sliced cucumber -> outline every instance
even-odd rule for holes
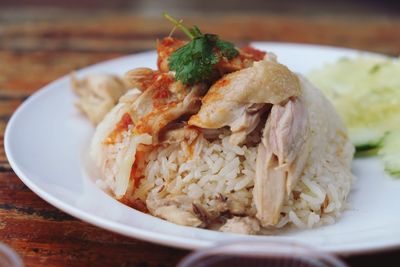
[[[392,131],[385,135],[383,140],[381,149],[379,150],[379,154],[384,164],[385,170],[390,174],[395,177],[400,178],[400,129]]]
[[[361,127],[357,128],[352,127],[350,128],[349,129],[349,135],[352,142],[356,147],[357,152],[375,150],[380,145],[385,134],[385,130],[365,127]]]
[[[310,80],[321,89],[324,93],[332,102],[341,116],[348,128],[350,137],[353,143],[357,147],[357,151],[377,148],[386,132],[390,131],[394,126],[400,124],[400,60],[381,57],[364,57],[366,56],[352,59],[342,59],[335,63],[314,71],[308,75]]]
[[[377,155],[379,151],[379,147],[375,147],[373,148],[361,150],[357,149],[355,155],[355,157],[359,158],[375,156]]]

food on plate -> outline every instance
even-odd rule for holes
[[[398,128],[387,133],[383,139],[379,149],[378,153],[382,160],[384,164],[385,169],[391,176],[399,178],[400,176],[400,129]]]
[[[400,166],[394,158],[398,157],[398,150],[394,149],[396,146],[400,122],[400,60],[397,58],[388,58],[379,56],[361,56],[356,58],[344,58],[332,64],[329,64],[317,70],[312,71],[309,75],[310,80],[319,87],[332,102],[348,127],[350,137],[359,152],[366,154],[373,154],[377,153],[384,156],[382,158],[386,170],[391,174],[395,176],[400,176]]]
[[[98,124],[111,109],[115,106],[119,98],[128,90],[128,86],[124,80],[115,75],[107,74],[95,74],[89,75],[80,80],[76,78],[75,74],[71,74],[71,85],[73,89],[79,97],[75,105],[86,115],[93,124]]]
[[[288,227],[308,228],[333,223],[343,210],[354,178],[350,170],[354,149],[347,135],[345,127],[333,107],[320,91],[302,76],[293,72],[277,61],[276,56],[250,47],[238,48],[214,35],[201,33],[197,27],[188,29],[172,18],[166,16],[188,35],[191,40],[185,41],[167,37],[157,43],[158,69],[138,68],[130,71],[124,76],[133,88],[127,92],[97,126],[91,145],[90,154],[103,174],[97,185],[108,191],[116,199],[136,209],[177,224],[245,234],[264,234],[273,229]]]

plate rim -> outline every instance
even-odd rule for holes
[[[11,167],[20,180],[31,190],[41,198],[53,206],[70,215],[81,220],[106,230],[126,236],[131,238],[135,238],[149,242],[182,249],[191,250],[210,247],[217,243],[205,240],[195,240],[191,238],[153,232],[153,231],[125,225],[99,216],[77,208],[70,204],[64,202],[49,194],[38,185],[31,181],[29,175],[19,168],[17,161],[10,146],[11,133],[17,120],[30,105],[30,103],[44,95],[54,87],[68,79],[68,73],[53,81],[37,90],[18,106],[7,123],[4,135],[4,142],[5,154]],[[369,243],[358,246],[326,248],[319,248],[325,251],[344,256],[349,255],[354,255],[367,254],[396,249],[400,248],[400,238],[398,241]],[[351,53],[361,53],[387,57],[387,55],[349,48],[323,45],[282,42],[252,42],[251,45],[273,45],[291,47],[316,48],[321,49],[333,50]],[[154,50],[126,55],[92,64],[76,70],[78,72],[100,65],[107,64],[127,59],[133,56],[139,56],[154,55]],[[274,236],[270,239],[290,239],[290,237]],[[240,239],[244,239],[249,236],[241,235],[235,235]]]

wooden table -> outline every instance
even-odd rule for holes
[[[4,154],[3,143],[4,132],[7,122],[14,111],[27,97],[44,85],[72,70],[105,60],[140,51],[154,49],[155,40],[168,34],[172,27],[159,17],[148,17],[121,12],[92,12],[91,17],[87,19],[87,12],[64,11],[18,10],[0,10],[0,240],[10,245],[21,255],[27,266],[174,266],[188,251],[170,248],[120,236],[98,228],[74,218],[51,206],[31,192],[18,178],[10,167]],[[307,16],[303,15],[279,16],[271,14],[267,15],[231,15],[222,15],[194,16],[184,20],[189,24],[195,23],[207,32],[213,32],[239,44],[254,40],[310,43],[349,47],[395,55],[400,55],[400,17],[372,16],[345,16],[331,15]],[[400,249],[388,252],[359,256],[343,257],[352,266],[399,266],[400,258]]]

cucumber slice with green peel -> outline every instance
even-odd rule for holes
[[[370,157],[375,156],[377,155],[379,151],[379,147],[374,147],[374,148],[362,150],[359,150],[357,149],[354,156],[358,158]]]
[[[400,178],[400,58],[394,59],[382,57],[360,57],[352,59],[342,59],[335,63],[326,66],[309,74],[309,78],[316,86],[320,88],[327,97],[332,102],[348,128],[350,138],[357,149],[356,156],[369,156],[378,154],[384,165],[385,170],[394,177]]]
[[[362,128],[360,129],[351,129],[351,132],[349,134],[352,142],[355,146],[356,150],[355,157],[365,157],[376,156],[382,144],[382,141],[385,135],[385,131],[371,129],[367,128]]]
[[[378,153],[381,158],[384,165],[386,171],[393,176],[400,179],[400,128],[392,131],[385,135],[384,139],[383,139],[381,148]]]
[[[358,150],[372,149],[378,147],[386,133],[390,131],[395,127],[400,124],[400,60],[383,57],[368,57],[364,56],[352,59],[342,59],[335,63],[326,66],[318,70],[311,72],[308,76],[311,81],[322,90],[327,97],[332,102],[348,128],[350,138]]]
[[[349,131],[349,135],[351,140],[357,151],[365,151],[377,148],[381,143],[386,131],[381,129],[377,129],[365,127],[360,127],[362,128],[350,128]]]

